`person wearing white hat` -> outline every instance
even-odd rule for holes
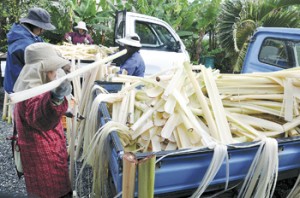
[[[86,23],[82,21],[79,21],[77,25],[77,26],[74,27],[75,31],[76,29],[77,31],[66,33],[64,37],[66,41],[67,41],[73,44],[93,44],[94,42],[90,34],[86,33],[88,32],[87,26],[86,28]]]
[[[42,38],[40,37],[44,30],[54,30],[55,26],[51,24],[51,19],[50,15],[46,10],[41,8],[36,7],[30,9],[26,17],[19,19],[20,23],[14,23],[7,35],[8,47],[4,81],[4,88],[7,93],[13,93],[13,87],[25,63],[24,58],[24,54],[25,48],[29,45],[33,43],[40,42],[44,42]]]
[[[122,57],[122,60],[120,66],[120,72],[118,73],[122,73],[125,70],[127,73],[127,75],[137,76],[142,77],[144,77],[145,69],[145,64],[143,59],[141,56],[139,51],[142,46],[140,42],[140,37],[135,33],[133,33],[128,35],[124,38],[118,40],[118,43],[122,45],[127,49],[127,53]]]
[[[66,96],[71,95],[72,87],[70,81],[64,80],[57,88],[21,102],[15,104],[14,111],[15,124],[18,136],[17,142],[20,152],[21,161],[23,170],[28,197],[52,198],[65,197],[72,197],[72,189],[69,177],[68,168],[68,156],[66,144],[66,139],[61,119],[68,107],[68,103]],[[70,62],[62,57],[52,44],[44,43],[35,43],[27,47],[25,51],[25,64],[14,87],[14,91],[17,92],[40,86],[50,82],[59,77],[66,75],[65,68],[69,66]]]

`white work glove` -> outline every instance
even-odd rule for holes
[[[72,43],[72,39],[70,35],[69,37],[68,35],[67,40],[69,43]]]
[[[89,41],[86,37],[84,40],[85,44],[89,44]]]
[[[70,95],[72,91],[72,86],[70,81],[66,79],[66,80],[63,81],[59,86],[52,90],[51,91],[52,97],[53,99],[62,100],[65,98],[63,97]]]

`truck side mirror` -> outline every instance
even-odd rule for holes
[[[174,51],[177,52],[181,52],[181,45],[179,41],[176,41],[174,44]]]
[[[179,41],[174,41],[176,42],[170,42],[166,45],[166,49],[169,51],[176,52],[180,52],[181,46]]]

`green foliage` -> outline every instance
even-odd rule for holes
[[[34,5],[42,7],[50,12],[52,19],[52,23],[58,28],[54,31],[46,31],[43,36],[48,41],[55,44],[60,43],[63,39],[63,35],[67,32],[72,31],[73,25],[82,20],[86,22],[89,32],[92,36],[96,44],[100,44],[108,46],[113,45],[113,37],[114,17],[116,11],[125,9],[128,11],[136,12],[160,18],[170,24],[177,32],[183,40],[192,59],[196,62],[199,58],[201,50],[201,42],[205,33],[209,31],[214,31],[214,26],[216,22],[216,18],[221,0],[195,0],[191,3],[186,0],[129,0],[124,4],[122,0],[99,0],[97,5],[95,0],[43,0],[2,0],[0,5],[3,5],[2,13],[6,13],[5,15],[1,15],[0,19],[11,18],[4,33],[0,35],[5,35],[8,31],[13,22],[17,21],[21,16],[26,14],[28,9]],[[6,39],[0,37],[0,39]]]
[[[113,40],[113,28],[112,30],[114,19],[114,14],[121,2],[122,1],[118,0],[116,5],[114,5],[108,0],[101,0],[97,5],[95,0],[82,0],[78,2],[74,0],[72,0],[70,4],[71,9],[70,16],[70,21],[71,25],[68,31],[71,31],[73,26],[80,21],[86,22],[89,32],[94,40],[95,44],[100,44],[110,46],[113,44],[112,38]]]
[[[60,0],[56,2],[51,2],[44,6],[45,9],[50,13],[51,17],[51,21],[56,27],[56,29],[52,31],[48,31],[44,32],[43,37],[47,39],[47,43],[48,42],[55,44],[62,42],[64,34],[69,30],[70,26],[70,15],[67,13],[69,12],[68,8],[70,4],[69,3],[69,2],[62,0]]]
[[[1,24],[0,41],[0,45],[3,50],[1,51],[7,51],[7,44],[6,35],[10,29],[13,23],[19,22],[19,19],[26,16],[30,8],[35,7],[41,7],[45,9],[50,13],[52,23],[58,28],[54,31],[47,31],[43,34],[43,38],[47,41],[52,43],[56,43],[60,41],[65,31],[69,20],[69,16],[65,13],[68,7],[68,3],[64,0],[49,1],[47,0],[35,0],[25,1],[19,0],[15,1],[7,0],[2,0],[0,3],[2,9],[0,17]]]
[[[21,9],[20,11],[19,7],[22,6],[22,1],[15,1],[7,0],[3,0],[1,1],[0,2],[1,11],[0,18],[0,51],[4,51],[3,52],[7,50],[7,42],[6,35],[14,22],[16,22],[19,20],[21,13]]]
[[[208,40],[206,40],[202,42],[202,46],[203,52],[202,50],[201,56],[211,57],[215,57],[220,54],[224,52],[225,51],[221,48],[218,48],[210,49],[209,45]]]

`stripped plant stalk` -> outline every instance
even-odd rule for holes
[[[287,121],[292,121],[293,117],[294,117],[293,114],[294,100],[293,91],[292,79],[287,78],[284,82],[284,94],[283,107],[282,107],[284,110],[284,119]]]
[[[134,154],[130,152],[126,152],[123,156],[123,167],[122,186],[122,198],[132,198],[134,197],[135,189],[136,169],[137,163],[138,163],[136,158]]]
[[[8,105],[8,96],[7,92],[4,91],[4,97],[3,104],[2,119],[3,121],[7,121],[6,120],[8,116],[8,112],[7,111],[8,107],[7,109]]]
[[[171,114],[171,115],[165,124],[161,132],[161,136],[164,138],[170,138],[170,135],[171,137],[173,130],[174,132],[174,128],[182,122],[180,119],[180,118],[179,114],[175,112],[176,113]]]
[[[186,115],[190,120],[196,133],[202,138],[202,142],[205,146],[206,145],[210,142],[211,142],[211,138],[207,131],[205,131],[197,121],[197,120],[194,115],[191,111],[191,110],[187,108],[187,106],[183,101],[183,99],[177,90],[174,90],[172,93],[176,99],[179,106]]]
[[[213,180],[215,176],[218,172],[222,164],[227,157],[227,162],[228,164],[228,159],[227,148],[225,145],[221,145],[217,144],[212,148],[214,151],[213,157],[207,171],[206,172],[200,183],[198,188],[197,189],[193,194],[191,197],[192,198],[197,198],[201,197],[201,196],[207,188],[212,180]]]
[[[208,90],[209,101],[210,99],[210,105],[212,109],[212,113],[214,117],[216,122],[215,123],[217,127],[217,134],[218,134],[215,138],[219,141],[225,144],[229,144],[233,141],[228,122],[226,118],[225,112],[219,93],[216,85],[212,75],[211,69],[206,69],[203,65],[202,68],[202,72],[207,92]]]
[[[89,151],[84,154],[83,157],[84,160],[81,168],[76,180],[75,188],[78,189],[78,182],[87,164],[91,164],[93,171],[93,183],[92,194],[96,197],[107,197],[106,193],[108,177],[108,160],[110,156],[109,141],[107,141],[107,137],[111,132],[116,131],[125,135],[131,134],[128,127],[117,122],[109,121],[96,132],[92,139],[88,149]],[[100,164],[101,161],[101,166]]]
[[[184,66],[185,70],[188,76],[188,77],[193,85],[195,92],[200,104],[201,104],[201,108],[203,109],[204,115],[205,118],[208,124],[211,135],[215,138],[219,138],[218,137],[217,127],[210,110],[205,97],[198,82],[197,82],[193,72],[192,71],[189,63],[185,61]]]
[[[131,130],[135,131],[137,128],[141,127],[142,124],[152,115],[155,110],[161,106],[164,102],[163,100],[159,100],[155,105],[154,107],[148,109],[147,112],[145,112],[131,127],[130,126]]]
[[[155,173],[155,166],[156,156],[154,155],[149,155],[143,159],[138,161],[138,197],[141,198],[150,198],[154,197],[154,193]]]
[[[129,111],[128,115],[129,119],[128,118],[127,123],[130,127],[134,122],[135,120],[134,113],[135,111],[134,110],[136,90],[134,89],[133,88],[130,92],[129,105]]]
[[[71,186],[73,186],[74,182],[74,175],[75,163],[74,159],[75,153],[75,140],[77,125],[77,116],[78,108],[77,101],[75,101],[74,108],[74,115],[72,119],[72,128],[70,136],[70,154],[70,167],[69,172],[70,170],[70,176]]]
[[[239,193],[238,197],[248,198],[253,197],[260,197],[267,198],[272,196],[274,192],[277,180],[278,172],[278,144],[276,140],[272,138],[263,138],[262,143],[258,150],[249,170],[242,187]]]
[[[300,125],[300,117],[298,117],[294,119],[290,122],[286,122],[288,123],[283,124],[283,127],[284,131],[288,131],[291,130],[291,129],[296,127]]]
[[[250,94],[252,95],[235,95],[230,97],[230,100],[233,101],[239,101],[253,99],[257,99],[255,100],[261,99],[277,101],[278,99],[278,101],[282,101],[283,99],[283,95],[281,94],[270,94],[256,95]]]
[[[58,79],[42,85],[29,89],[22,91],[9,94],[9,97],[11,101],[11,104],[14,104],[23,101],[41,94],[51,90],[57,87],[65,80],[70,80],[75,77],[87,72],[102,64],[113,60],[127,53],[126,49],[116,53],[96,62],[90,64],[64,76]]]

